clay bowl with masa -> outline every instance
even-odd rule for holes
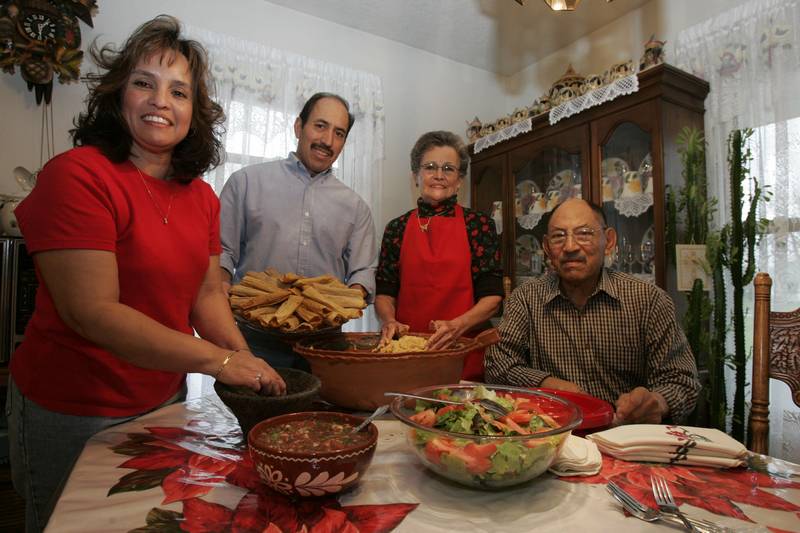
[[[333,495],[349,489],[358,483],[369,466],[376,448],[378,435],[377,427],[371,423],[364,429],[356,433],[351,432],[364,418],[338,412],[315,412],[311,411],[278,416],[258,423],[248,434],[248,449],[260,479],[274,491],[290,496],[312,497]]]
[[[222,401],[233,413],[237,419],[242,430],[242,434],[246,437],[251,429],[260,421],[276,416],[303,411],[310,409],[319,392],[321,384],[319,379],[305,371],[289,368],[275,368],[276,372],[283,378],[287,387],[287,394],[280,396],[266,396],[250,388],[241,386],[236,387],[227,385],[217,380],[214,384],[214,389]]]
[[[483,348],[500,340],[496,329],[489,329],[472,338],[462,337],[447,349],[430,351],[400,351],[389,353],[374,352],[380,340],[380,333],[345,333],[300,341],[294,345],[294,351],[306,359],[310,364],[312,373],[322,381],[320,395],[323,399],[340,407],[363,411],[372,410],[389,402],[383,394],[388,391],[403,392],[426,386],[458,382],[461,376],[465,357],[471,351]],[[428,338],[431,333],[408,333],[407,336]]]

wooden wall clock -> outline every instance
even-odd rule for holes
[[[92,27],[92,17],[97,9],[97,0],[0,0],[0,68],[11,74],[15,74],[15,67],[19,66],[21,76],[27,83],[29,89],[35,92],[37,104],[50,103],[54,76],[63,84],[78,80],[83,53],[80,49],[81,40],[79,20]]]

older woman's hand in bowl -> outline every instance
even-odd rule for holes
[[[452,320],[431,320],[430,325],[430,330],[434,332],[430,337],[426,346],[426,350],[432,350],[445,349],[462,336],[468,330],[468,325],[464,319],[460,317]]]
[[[388,345],[392,339],[401,337],[410,331],[409,325],[400,322],[396,320],[389,320],[384,322],[381,329],[381,337],[378,347],[383,347]]]
[[[286,384],[280,375],[268,364],[263,360],[254,356],[247,348],[228,353],[213,377],[226,385],[239,386],[244,386],[259,392],[264,395],[273,396],[286,394]]]

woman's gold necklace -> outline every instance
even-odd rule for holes
[[[174,195],[172,191],[170,193],[168,206],[165,214],[158,203],[147,184],[139,168],[134,165],[145,188],[158,213],[161,217],[164,225],[168,225],[168,218],[170,213],[172,202]]]
[[[430,224],[433,218],[441,214],[442,213],[434,213],[436,214],[430,216],[427,221],[423,224],[420,220],[420,216],[417,216],[417,220],[419,227],[422,232],[427,232]]]

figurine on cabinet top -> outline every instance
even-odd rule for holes
[[[471,121],[467,123],[467,130],[466,132],[469,143],[473,143],[478,140],[481,136],[482,123],[477,116]]]
[[[528,118],[528,112],[527,108],[515,108],[511,116],[511,122],[516,123],[520,122]]]
[[[551,105],[555,106],[577,96],[583,92],[584,77],[575,72],[571,64],[570,64],[564,74],[552,85],[548,95]],[[566,92],[564,89],[568,89]]]
[[[640,60],[639,67],[640,71],[659,64],[663,63],[664,59],[664,46],[667,41],[660,41],[655,39],[655,34],[653,34],[645,45],[645,50]]]
[[[511,119],[509,116],[505,116],[500,118],[495,122],[495,131],[499,131],[511,125]]]

